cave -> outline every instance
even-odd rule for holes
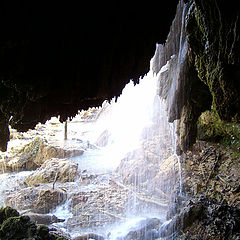
[[[77,174],[77,165],[82,167],[80,174],[82,183],[98,181],[106,172],[95,173],[99,178],[85,172],[83,163],[79,159],[69,163],[67,159],[82,155],[81,160],[91,167],[98,167],[98,162],[87,163],[86,158],[92,159],[98,147],[104,147],[116,142],[121,133],[125,133],[122,143],[130,147],[122,156],[117,147],[111,150],[119,160],[117,168],[113,160],[106,161],[107,166],[115,167],[122,180],[110,179],[121,190],[118,194],[122,196],[135,192],[135,197],[129,202],[138,208],[130,211],[133,215],[135,210],[142,213],[148,211],[152,214],[152,218],[140,219],[141,227],[137,230],[131,230],[123,237],[102,233],[77,237],[73,239],[118,239],[122,240],[181,239],[240,239],[239,225],[240,221],[239,169],[240,159],[240,42],[239,9],[236,3],[211,0],[162,1],[158,6],[150,2],[126,3],[122,2],[100,3],[87,2],[81,3],[26,2],[13,4],[2,2],[0,27],[3,38],[0,42],[0,167],[0,177],[19,171],[19,187],[21,194],[4,191],[5,200],[5,208],[0,208],[0,239],[16,239],[15,231],[11,238],[7,230],[11,221],[19,221],[24,229],[33,229],[34,234],[25,236],[25,230],[18,230],[22,238],[37,236],[41,239],[66,239],[54,237],[47,227],[33,226],[23,213],[28,209],[21,208],[21,202],[28,195],[34,196],[43,194],[43,202],[36,200],[36,214],[51,222],[46,216],[61,204],[66,203],[70,195],[58,187],[59,182],[78,182],[70,176]],[[70,130],[79,117],[87,124],[98,114],[108,126],[98,135],[97,146],[88,141],[84,142],[83,138],[75,140],[84,147],[80,149],[59,149],[49,145],[41,136],[28,143],[20,151],[11,146],[12,139],[36,134],[37,129],[65,125],[65,141],[67,137],[67,126]],[[71,192],[71,200],[74,204],[73,216],[67,224],[73,228],[76,215],[86,203],[97,200],[92,196]],[[71,169],[67,179],[59,173],[52,173],[48,180],[51,184],[52,189],[46,192],[41,188],[45,169],[57,169],[58,165]],[[121,221],[127,217],[101,209],[102,222],[111,217]],[[128,113],[120,112],[118,106],[127,90],[130,95],[122,109],[130,108]],[[153,205],[158,209],[169,206],[163,220],[155,216]],[[135,147],[135,138],[130,137],[133,131],[137,137],[138,125],[141,130],[142,146]],[[116,196],[109,189],[95,194],[99,199],[109,194],[113,200]],[[120,127],[125,121],[122,116],[128,117],[128,122],[132,123],[126,134]],[[115,111],[121,113],[108,122],[103,116]],[[30,171],[37,171],[40,183],[35,183]],[[49,206],[48,199],[57,197],[59,202]],[[112,122],[118,124],[116,134],[110,129]],[[152,122],[152,127],[139,125],[141,121]],[[131,88],[139,89],[140,96],[135,96]],[[108,156],[103,154],[95,158],[100,161]],[[50,161],[43,162],[46,155],[52,156]],[[24,184],[32,191],[24,192]],[[144,195],[145,191],[150,193],[151,197]],[[152,118],[147,119],[150,111]],[[160,200],[154,197],[162,195]],[[150,90],[154,83],[156,88]],[[136,201],[145,203],[137,205]],[[55,116],[58,120],[50,120]],[[149,107],[150,101],[154,108]],[[7,156],[12,151],[13,156]],[[20,204],[13,199],[19,199]],[[157,151],[158,161],[155,156]]]

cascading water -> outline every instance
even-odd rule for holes
[[[75,131],[74,138],[81,139],[88,143],[83,155],[69,159],[78,165],[78,171],[77,178],[74,182],[62,183],[58,181],[54,182],[56,188],[64,189],[67,194],[67,200],[50,213],[66,221],[54,224],[74,237],[91,232],[101,235],[110,240],[126,240],[130,239],[139,240],[161,239],[162,233],[172,220],[167,220],[167,213],[177,190],[182,195],[181,163],[176,151],[177,147],[176,122],[169,123],[169,116],[173,111],[177,112],[178,106],[174,106],[175,94],[179,87],[178,81],[182,65],[187,53],[186,39],[183,33],[184,29],[185,5],[182,12],[181,32],[179,39],[179,49],[171,54],[163,65],[158,62],[164,45],[157,45],[156,53],[152,60],[149,73],[141,79],[136,86],[131,82],[127,84],[117,102],[113,101],[109,104],[105,102],[101,110],[97,110],[98,114],[94,121],[82,120],[79,116],[68,125],[69,131]],[[4,182],[12,178],[21,180],[32,172],[22,172],[11,175],[0,175]],[[169,78],[164,90],[163,87],[163,78]],[[3,184],[0,191],[4,192],[9,186]],[[71,139],[63,143],[68,144],[72,143]],[[17,185],[16,189],[21,188]]]
[[[80,170],[80,176],[84,172],[98,176],[98,180],[93,180],[86,188],[90,191],[99,191],[99,179],[103,188],[104,201],[114,197],[108,195],[108,189],[114,185],[117,194],[121,195],[125,194],[125,201],[121,206],[121,211],[118,211],[111,206],[103,202],[104,206],[96,213],[99,222],[103,222],[98,226],[86,227],[82,229],[81,233],[89,232],[97,232],[113,240],[120,239],[128,239],[129,232],[136,232],[136,229],[146,228],[144,233],[140,233],[139,239],[155,239],[161,235],[156,229],[155,237],[146,237],[154,229],[160,227],[161,223],[166,221],[166,216],[169,204],[173,194],[173,188],[178,179],[176,174],[180,168],[179,166],[180,162],[176,153],[176,137],[174,123],[169,123],[166,108],[166,101],[160,98],[157,92],[158,82],[162,73],[168,71],[169,62],[161,68],[158,74],[154,74],[151,69],[146,76],[141,79],[139,84],[135,86],[130,82],[123,91],[117,102],[113,102],[104,110],[108,113],[102,113],[97,122],[92,125],[92,129],[97,133],[94,138],[92,133],[87,141],[97,140],[101,132],[107,133],[104,147],[100,147],[86,151],[82,156],[73,158],[72,161],[77,162]],[[67,209],[71,212],[71,201],[69,201],[67,206],[66,204],[53,213],[59,217],[62,217],[62,213]],[[75,237],[80,234],[73,226],[71,216],[68,211],[70,219],[65,227],[73,228],[72,233]],[[109,221],[104,218],[104,213],[115,218]],[[76,220],[79,213],[74,213]],[[88,196],[88,192],[84,191],[85,196]],[[113,204],[118,204],[117,198]],[[82,206],[80,211],[84,211],[84,206]],[[98,181],[98,185],[95,185],[94,181]]]

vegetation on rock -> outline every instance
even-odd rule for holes
[[[6,208],[0,208],[0,239],[5,240],[18,240],[25,239],[46,240],[67,240],[67,239],[57,235],[50,233],[48,227],[44,225],[40,225],[38,226],[33,222],[29,220],[31,219],[27,216],[20,216],[18,212],[15,210],[9,207],[4,207]]]
[[[230,146],[237,151],[239,151],[240,149],[240,124],[239,124],[235,122],[227,122],[220,119],[217,113],[214,110],[203,112],[198,121],[198,139],[213,142],[217,142]]]

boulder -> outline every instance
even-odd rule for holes
[[[35,138],[32,142],[26,145],[17,152],[13,157],[9,158],[2,159],[0,162],[0,171],[5,172],[9,172],[27,170],[33,170],[37,168],[38,166],[34,161],[34,160],[39,149],[40,145],[43,141],[39,138]]]
[[[50,215],[35,213],[30,213],[32,212],[25,214],[23,215],[25,215],[31,218],[29,219],[37,224],[41,224],[48,225],[59,222],[63,222],[65,221],[64,219],[60,219],[54,215]]]
[[[25,239],[54,240],[67,240],[71,238],[69,237],[65,236],[58,231],[52,231],[46,226],[41,224],[37,226],[30,218],[29,216],[22,216],[15,210],[9,207],[5,207],[7,208],[1,208],[0,211],[1,222],[0,227],[0,239],[8,240]]]
[[[28,187],[8,196],[8,197],[4,199],[5,205],[15,208],[18,210],[30,210],[31,212],[45,214],[49,213],[51,210],[55,209],[58,205],[62,204],[66,201],[67,197],[67,194],[63,191],[59,189],[54,189],[54,190],[48,187]]]
[[[117,240],[151,240],[158,239],[160,236],[159,231],[158,231],[162,223],[159,219],[155,218],[149,218],[139,222],[138,226],[131,229],[129,233],[124,237],[117,238]]]
[[[73,238],[73,240],[86,240],[91,239],[98,240],[102,240],[106,239],[102,236],[97,234],[91,233],[87,233],[89,234],[86,234]]]
[[[19,216],[19,214],[16,210],[12,208],[7,206],[8,207],[2,208],[4,207],[0,207],[0,225],[7,219],[11,217],[15,217]]]
[[[68,158],[82,155],[84,151],[81,149],[66,149],[58,147],[48,145],[43,142],[40,143],[39,149],[33,162],[39,166],[40,166],[46,161],[52,158]]]
[[[43,163],[43,165],[33,173],[30,175],[25,179],[25,183],[29,186],[35,186],[42,183],[48,183],[57,181],[64,182],[69,182],[74,181],[77,175],[78,165],[75,163],[67,159],[59,159],[53,158]]]
[[[0,173],[7,172],[19,171],[28,170],[34,170],[41,166],[44,162],[52,158],[68,158],[77,156],[82,155],[84,151],[81,149],[66,149],[54,146],[51,146],[47,144],[44,140],[38,137],[33,140],[33,141],[26,145],[14,154],[13,156],[0,159]]]

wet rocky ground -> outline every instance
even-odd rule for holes
[[[141,143],[139,147],[128,153],[122,159],[116,169],[105,169],[100,162],[105,157],[97,152],[106,144],[108,136],[106,131],[94,144],[84,139],[92,125],[91,118],[95,119],[98,114],[95,110],[92,115],[85,113],[87,120],[83,123],[80,118],[68,124],[69,138],[66,142],[62,139],[64,126],[55,119],[26,133],[18,133],[12,128],[11,133],[11,139],[8,152],[0,154],[1,203],[16,209],[23,215],[31,218],[16,217],[20,225],[31,227],[30,219],[37,225],[33,226],[35,237],[41,233],[36,228],[42,224],[49,226],[48,231],[43,229],[42,238],[35,239],[54,239],[49,229],[66,239],[70,239],[71,235],[63,232],[67,229],[74,239],[100,239],[137,240],[164,239],[207,239],[213,240],[240,239],[239,227],[240,223],[240,190],[239,185],[240,171],[240,156],[239,152],[221,144],[199,141],[188,151],[179,157],[173,152],[169,138],[172,132],[145,129]],[[137,224],[133,224],[123,235],[120,227],[129,220],[129,215],[138,216],[140,212],[143,219],[139,219]],[[99,155],[93,162],[85,160],[93,153]],[[7,229],[2,220],[0,234],[5,234]],[[81,131],[76,130],[75,125],[80,125]],[[178,166],[181,161],[181,172]],[[180,172],[182,183],[180,186]],[[16,239],[6,237],[2,239]],[[160,129],[156,126],[152,129]]]
[[[80,120],[68,124],[69,129],[67,141],[63,141],[63,124],[59,123],[56,118],[44,125],[38,125],[35,130],[30,130],[26,133],[19,133],[11,128],[11,139],[8,152],[1,154],[0,160],[1,178],[4,183],[0,189],[2,204],[18,210],[22,215],[27,216],[38,225],[45,224],[61,231],[66,229],[74,236],[83,235],[89,232],[94,232],[100,234],[106,238],[112,234],[105,229],[114,224],[123,224],[131,213],[135,216],[141,212],[152,219],[149,208],[158,215],[163,215],[162,211],[166,212],[168,205],[170,193],[168,189],[162,189],[163,184],[157,187],[156,183],[160,181],[160,175],[164,182],[169,181],[170,177],[176,170],[176,165],[166,150],[160,154],[165,154],[165,160],[161,162],[163,169],[170,172],[163,177],[160,171],[153,164],[159,164],[160,151],[156,145],[156,140],[152,137],[143,142],[141,146],[132,153],[128,154],[121,162],[116,171],[102,168],[98,162],[88,163],[82,157],[92,151],[98,151],[99,147],[87,141],[81,139],[79,134],[70,124],[81,124]],[[82,126],[81,135],[84,131],[84,124],[87,133],[92,117],[88,117]],[[96,166],[91,169],[87,168],[91,164]],[[131,232],[138,236],[136,229]]]

